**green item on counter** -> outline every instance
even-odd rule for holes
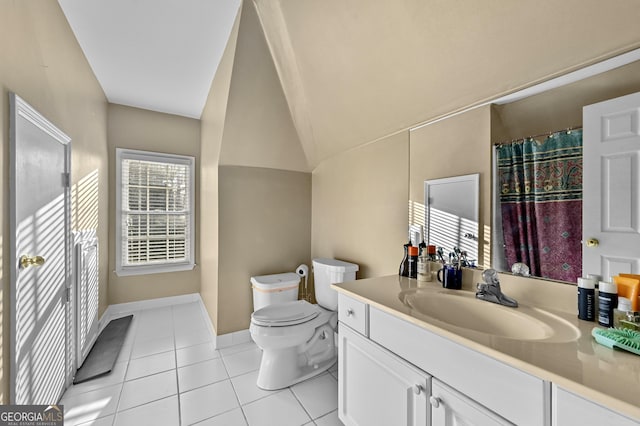
[[[596,342],[602,345],[613,349],[615,347],[631,352],[637,355],[640,355],[640,332],[629,329],[614,328],[604,329],[596,327],[592,330],[592,336],[595,338]]]

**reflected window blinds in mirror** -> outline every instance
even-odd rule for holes
[[[444,252],[448,253],[457,248],[467,253],[467,260],[477,262],[478,258],[479,174],[468,175],[429,180],[424,182],[425,202],[425,216],[427,239],[428,244],[443,248]]]
[[[494,167],[494,191],[498,194],[494,201],[494,212],[501,217],[501,226],[494,226],[495,232],[503,232],[495,238],[503,243],[504,250],[494,250],[494,265],[503,265],[507,268],[519,261],[529,266],[532,275],[550,279],[573,282],[582,275],[582,178],[583,174],[582,139],[582,129],[573,129],[496,145]]]

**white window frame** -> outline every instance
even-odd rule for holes
[[[195,157],[189,156],[161,153],[120,148],[116,148],[116,227],[115,232],[116,254],[116,275],[121,276],[127,276],[171,272],[192,270],[195,266]],[[122,162],[126,159],[171,163],[189,166],[189,209],[188,213],[189,233],[188,237],[189,255],[187,260],[183,262],[156,263],[152,265],[139,265],[133,266],[123,265],[123,231],[123,219],[122,192],[123,188],[122,175]]]

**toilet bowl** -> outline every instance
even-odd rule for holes
[[[254,312],[251,317],[250,332],[254,341],[263,351],[257,383],[258,387],[267,390],[281,389],[315,376],[325,371],[337,362],[337,351],[334,336],[337,324],[337,293],[329,288],[331,284],[355,279],[355,273],[358,269],[358,265],[333,259],[314,259],[313,264],[315,280],[315,292],[318,305],[314,305],[304,300],[299,300],[270,304]]]

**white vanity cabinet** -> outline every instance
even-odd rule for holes
[[[339,417],[347,426],[404,425],[499,425],[516,424],[524,426],[550,426],[550,383],[544,381],[374,307],[369,306],[359,311],[367,313],[366,326],[368,336],[358,333],[341,321],[339,328]],[[362,303],[340,294],[339,310]]]
[[[338,368],[339,378],[338,383],[339,417],[346,426],[373,426],[377,425],[422,426],[428,425],[430,376],[341,323],[339,334],[339,364]]]
[[[553,415],[552,426],[572,425],[591,426],[613,425],[620,426],[638,426],[640,423],[584,398],[566,390],[556,385],[553,385],[552,411]]]

